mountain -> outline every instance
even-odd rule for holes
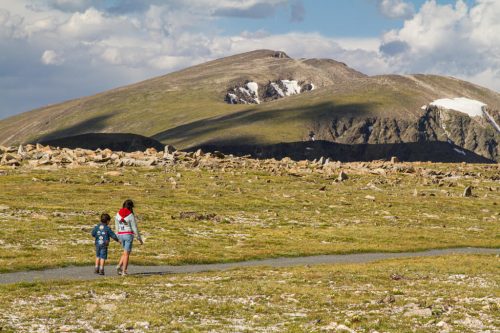
[[[367,154],[355,153],[362,147],[375,152],[380,145],[380,154],[369,154],[370,158],[387,158],[388,153],[411,161],[417,143],[448,142],[449,152],[459,160],[475,161],[474,156],[500,161],[500,94],[485,88],[450,77],[431,75],[390,75],[368,76],[353,69],[342,63],[328,59],[292,59],[282,51],[258,50],[212,61],[173,73],[95,95],[41,108],[0,121],[0,144],[15,144],[31,142],[48,142],[57,139],[59,144],[64,145],[64,138],[87,133],[132,133],[148,137],[184,149],[211,147],[223,150],[229,146],[236,154],[239,147],[255,156],[263,149],[274,152],[281,143],[297,143],[297,149],[305,149],[304,141],[315,140],[356,147],[349,159],[366,159]],[[418,155],[420,160],[440,160],[438,150],[429,149],[428,153]],[[341,159],[336,151],[329,157]],[[342,149],[342,154],[349,154],[349,150]]]

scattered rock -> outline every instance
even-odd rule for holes
[[[406,312],[404,314],[405,317],[431,317],[432,315],[432,310],[429,308],[426,308],[422,309],[413,309],[409,310]]]
[[[214,151],[213,154],[213,156],[220,159],[224,159],[225,157],[225,156],[222,152],[218,151]]]
[[[203,214],[195,212],[180,212],[178,217],[176,216],[172,216],[172,219],[177,219],[177,218],[181,219],[185,219],[197,221],[206,220],[215,221],[219,222],[223,219],[216,214],[215,213]]]
[[[337,180],[340,182],[347,180],[349,178],[347,174],[343,171],[341,171],[338,176]]]
[[[146,321],[141,321],[143,322],[136,322],[134,326],[136,327],[134,328],[146,329],[144,330],[149,330],[150,326],[150,323]]]
[[[482,330],[484,327],[484,325],[482,321],[476,318],[469,316],[466,317],[466,318],[462,320],[456,321],[454,322],[456,323],[474,330]]]
[[[97,310],[97,304],[91,303],[90,303],[86,305],[86,308],[87,312],[93,313],[94,312]]]
[[[383,304],[390,304],[395,302],[395,297],[392,295],[388,295],[386,296],[380,300],[379,299],[378,303]]]
[[[112,312],[116,310],[117,308],[116,304],[110,303],[108,304],[101,304],[100,307],[103,311],[108,311]]]
[[[63,325],[59,327],[58,332],[74,332],[75,328],[74,326],[68,325]]]
[[[394,156],[392,156],[390,162],[393,164],[400,163],[400,161],[398,157]]]
[[[437,327],[441,329],[439,332],[442,333],[448,333],[452,331],[452,326],[447,323],[443,321],[441,321],[437,323],[436,326]]]
[[[390,275],[390,277],[391,279],[396,281],[404,279],[404,276],[401,275],[396,273],[394,273]]]
[[[20,163],[21,157],[18,155],[14,155],[10,153],[5,153],[0,161],[1,166],[2,165],[6,165],[10,166],[15,165],[17,166],[21,164]]]
[[[109,171],[104,173],[105,176],[109,176],[116,177],[123,176],[123,173],[119,171]]]
[[[173,146],[169,145],[166,145],[164,149],[164,153],[167,154],[173,154],[176,150]]]
[[[366,195],[365,198],[365,199],[373,201],[375,201],[376,198],[375,197],[370,195]]]
[[[471,186],[467,186],[464,191],[463,193],[463,197],[471,197],[472,195],[472,188]]]
[[[200,149],[199,149],[195,152],[194,156],[198,158],[203,156],[204,154],[202,150]]]
[[[337,322],[331,322],[326,326],[321,329],[324,330],[328,331],[341,332],[354,333],[356,332],[345,325],[336,323]]]

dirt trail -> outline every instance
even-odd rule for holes
[[[194,273],[213,271],[220,271],[237,268],[258,266],[269,267],[285,267],[305,265],[328,264],[338,264],[365,263],[388,259],[437,256],[453,254],[493,254],[500,255],[500,249],[472,248],[458,248],[431,250],[416,252],[386,253],[368,253],[336,255],[324,255],[301,257],[264,259],[230,263],[185,265],[179,266],[171,266],[167,265],[155,266],[139,266],[131,265],[129,268],[130,275],[150,275]],[[78,267],[70,267],[51,269],[36,271],[26,271],[0,274],[0,284],[55,280],[92,280],[104,277],[93,274],[93,266],[82,266]],[[117,276],[113,266],[107,266],[107,276]]]

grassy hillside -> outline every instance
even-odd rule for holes
[[[303,59],[277,58],[274,51],[260,50],[213,61],[174,73],[96,95],[42,108],[0,121],[0,145],[50,139],[91,132],[133,133],[153,137],[165,143],[170,143],[182,148],[214,141],[235,140],[251,143],[271,143],[297,141],[305,139],[313,125],[339,115],[380,116],[416,119],[421,106],[437,98],[463,96],[481,100],[495,109],[500,109],[500,94],[451,78],[424,75],[408,76],[387,76],[367,77],[341,63],[324,59]],[[229,105],[224,102],[224,95],[229,87],[252,80],[262,84],[279,79],[310,80],[318,88],[314,91],[259,105]]]

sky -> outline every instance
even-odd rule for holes
[[[330,58],[347,63],[351,67],[370,75],[396,73],[428,73],[453,76],[476,83],[500,92],[500,0],[247,0],[0,0],[0,119],[36,108],[70,99],[94,94],[106,90],[164,74],[217,58],[257,49],[280,50],[295,58]]]

